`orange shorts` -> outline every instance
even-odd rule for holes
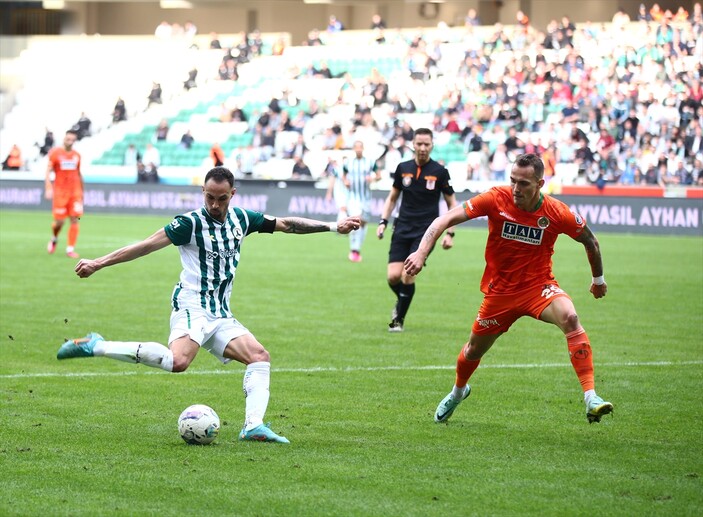
[[[55,191],[52,206],[52,212],[55,219],[63,219],[67,217],[79,217],[83,215],[83,195],[82,191]]]
[[[529,316],[538,319],[544,309],[548,307],[554,298],[562,296],[569,297],[567,293],[560,288],[553,280],[550,284],[527,289],[518,293],[502,294],[491,294],[485,295],[472,328],[473,333],[479,335],[488,335],[506,332],[515,321],[523,316]]]

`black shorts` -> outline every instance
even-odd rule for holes
[[[395,231],[391,240],[388,263],[404,262],[407,257],[418,249],[424,235],[425,234],[417,234],[413,236],[400,236]]]

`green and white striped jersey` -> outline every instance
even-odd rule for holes
[[[377,169],[377,165],[375,161],[369,158],[361,156],[362,158],[355,157],[342,167],[350,184],[348,195],[349,199],[357,202],[362,205],[371,201],[372,197],[370,185],[367,179],[375,174]]]
[[[241,245],[245,236],[261,229],[264,219],[264,214],[232,206],[227,212],[226,221],[222,223],[212,218],[204,207],[199,210],[177,216],[164,228],[167,235],[174,245],[178,246],[183,269],[180,278],[173,291],[172,306],[174,310],[200,307],[219,317],[233,317],[230,308],[230,296],[237,267],[240,259]]]

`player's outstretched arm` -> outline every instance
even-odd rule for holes
[[[341,234],[347,234],[360,227],[361,222],[359,217],[349,217],[337,223],[332,223],[297,217],[288,217],[286,218],[277,218],[276,221],[275,231],[280,231],[285,233],[304,234],[335,231]]]
[[[120,263],[130,261],[163,248],[171,244],[171,241],[162,227],[152,235],[146,239],[137,243],[129,245],[114,251],[102,257],[93,260],[89,259],[81,259],[75,267],[75,271],[79,277],[86,278],[103,268]]]
[[[454,226],[468,220],[468,217],[461,206],[458,206],[438,217],[430,224],[423,237],[419,246],[418,250],[408,256],[404,263],[405,272],[410,275],[417,275],[423,268],[427,257],[439,238],[446,229]]]
[[[604,279],[602,257],[598,240],[588,226],[585,226],[579,236],[576,240],[584,246],[593,276],[590,291],[596,299],[604,297],[607,292],[607,285]]]

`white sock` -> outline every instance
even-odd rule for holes
[[[466,386],[459,388],[455,385],[452,390],[451,395],[455,400],[461,400],[464,395],[466,390]]]
[[[592,397],[596,395],[596,393],[594,389],[589,389],[591,390],[586,390],[584,393],[584,399],[587,404],[591,398]]]
[[[349,242],[350,250],[353,251],[357,251],[359,250],[358,243],[358,234],[359,230],[353,230],[349,235]]]
[[[352,231],[349,235],[350,237],[350,249],[360,252],[362,245],[366,235],[366,226],[361,227],[357,230]]]
[[[269,400],[270,370],[270,362],[256,362],[248,365],[246,369],[243,381],[243,388],[246,399],[245,402],[245,422],[244,427],[246,431],[254,428],[262,424]]]
[[[367,227],[364,225],[359,228],[358,233],[358,250],[360,251],[366,236],[367,231]]]
[[[151,367],[160,368],[171,373],[173,369],[173,355],[172,351],[160,343],[152,342],[130,342],[108,341],[102,341],[97,343],[93,351],[95,356],[102,356],[126,362],[135,363],[141,363]]]

